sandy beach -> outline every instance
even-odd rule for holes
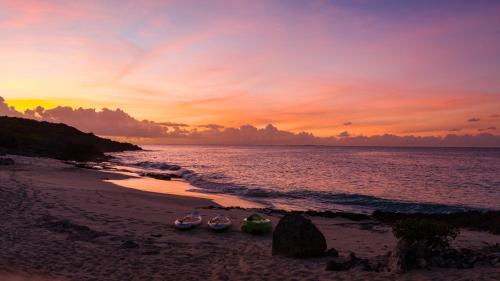
[[[196,194],[185,191],[190,187],[186,182],[135,178],[129,175],[77,168],[57,160],[13,156],[16,165],[0,167],[0,280],[500,280],[500,268],[477,266],[471,269],[446,269],[414,270],[404,274],[368,272],[356,269],[343,272],[333,272],[324,270],[329,257],[306,259],[294,259],[271,255],[272,235],[254,236],[243,233],[239,230],[239,223],[251,212],[237,209],[225,210],[205,209],[218,204],[229,205],[239,198]],[[339,218],[332,219],[313,217],[313,221],[326,237],[328,246],[336,249],[343,255],[353,252],[359,257],[368,258],[383,254],[393,248],[396,242],[390,227],[374,221],[357,222]],[[205,219],[224,211],[235,224],[229,232],[213,233],[205,226],[189,231],[178,231],[173,226],[173,220],[193,210],[201,212]],[[483,232],[463,230],[452,246],[458,247],[479,248],[499,242],[499,236]],[[117,184],[142,186],[144,190],[131,189]],[[275,225],[280,219],[279,215],[269,215]],[[170,194],[154,192],[171,190]]]

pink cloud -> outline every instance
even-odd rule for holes
[[[12,107],[5,103],[5,101],[2,96],[1,98],[0,96],[0,116],[6,116],[17,117],[21,117],[23,114],[19,112],[13,107]]]
[[[140,121],[132,117],[120,109],[112,110],[105,108],[99,111],[92,109],[86,109],[80,108],[74,109],[70,107],[57,107],[50,109],[45,109],[41,106],[34,109],[29,109],[22,113],[7,105],[2,97],[0,97],[0,115],[33,119],[56,123],[64,123],[75,127],[86,132],[92,132],[99,135],[128,137],[151,138],[155,138],[167,136],[166,132],[167,130],[166,125],[173,125],[171,124],[159,124],[148,120]]]
[[[244,125],[238,128],[226,127],[215,124],[192,126],[186,124],[170,122],[159,123],[145,120],[139,121],[120,109],[112,110],[105,108],[101,110],[65,107],[56,107],[52,109],[46,109],[39,107],[21,113],[6,104],[0,96],[0,115],[28,118],[52,122],[65,123],[86,132],[91,132],[100,135],[129,138],[157,144],[220,144],[243,145],[318,145],[363,146],[474,146],[485,147],[500,147],[500,137],[489,134],[469,135],[447,135],[443,137],[399,136],[390,134],[369,136],[358,135],[354,136],[346,131],[339,133],[337,137],[319,137],[307,132],[295,133],[280,129],[270,124],[261,129],[251,125]],[[495,131],[497,127],[489,127],[483,130]]]

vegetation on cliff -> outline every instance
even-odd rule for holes
[[[0,117],[0,152],[19,155],[54,158],[64,160],[89,161],[101,161],[109,158],[103,153],[138,150],[142,150],[139,146],[128,143],[118,142],[96,136],[92,133],[85,133],[68,125],[45,122],[21,118],[7,117]]]

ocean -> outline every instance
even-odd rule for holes
[[[146,151],[117,153],[113,154],[115,164],[137,168],[145,172],[175,172],[196,187],[197,192],[218,193],[234,195],[275,208],[290,210],[344,211],[362,213],[369,213],[376,210],[403,212],[445,213],[469,210],[500,210],[500,149],[452,148],[395,148],[307,146],[236,146],[160,145],[143,147]]]

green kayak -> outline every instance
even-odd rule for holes
[[[253,214],[248,217],[244,219],[241,229],[244,233],[245,232],[252,234],[262,234],[270,232],[272,229],[272,223],[269,219],[261,217],[261,216],[257,214]]]

